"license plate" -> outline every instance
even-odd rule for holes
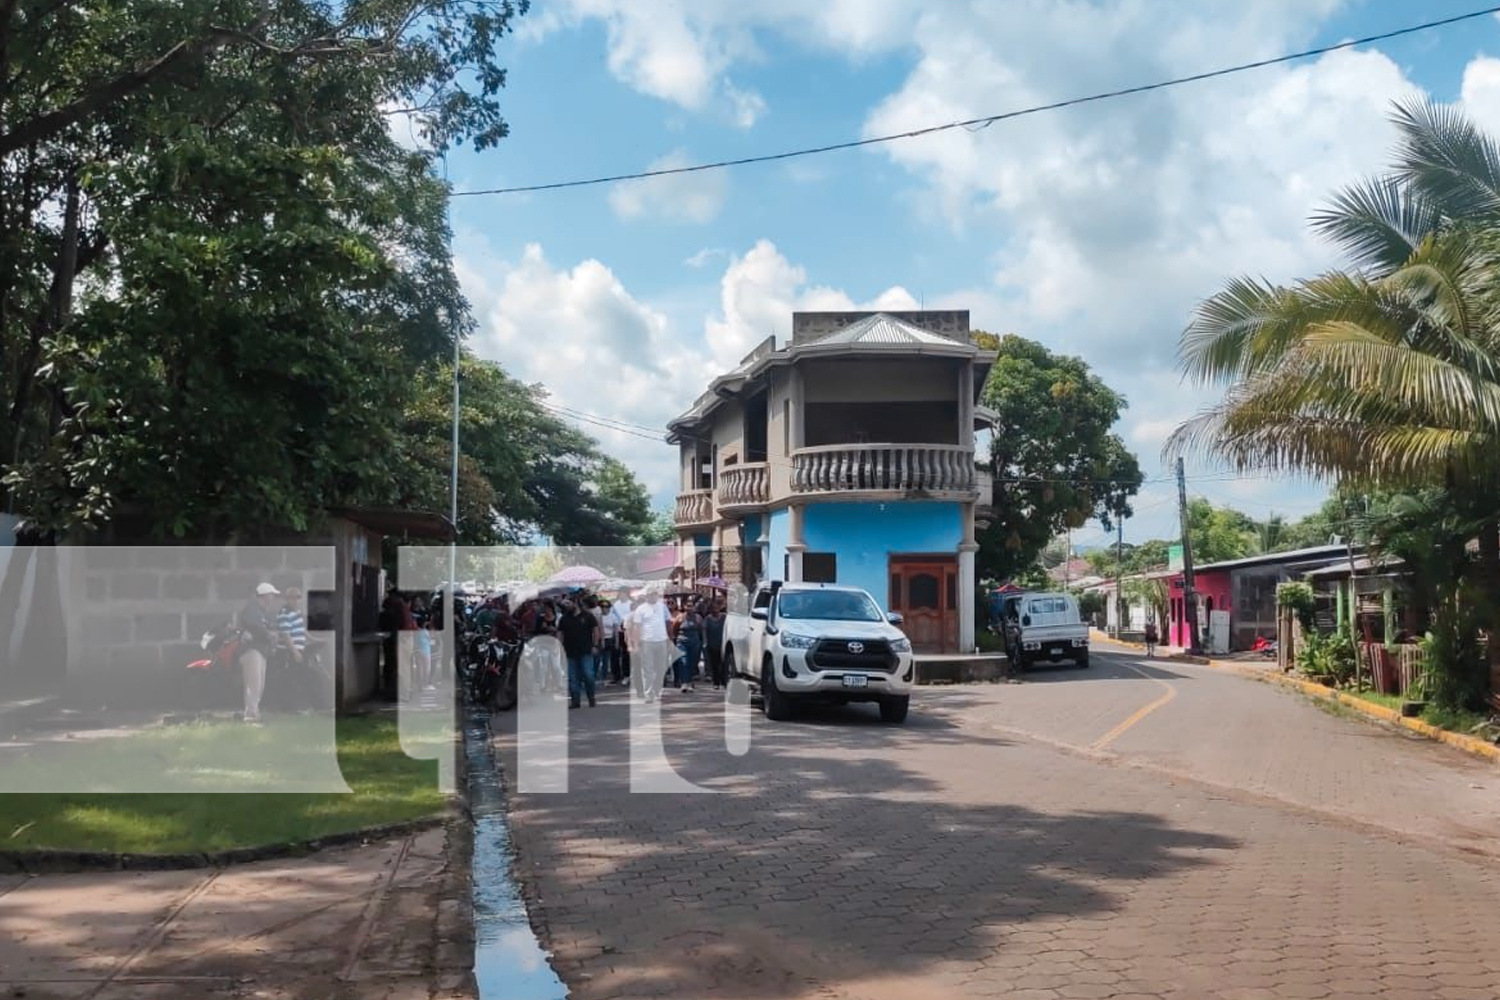
[[[1053,647],[1050,651],[1050,655],[1057,656],[1061,656],[1064,650],[1060,647]]]
[[[851,674],[843,676],[843,686],[847,688],[863,688],[867,686],[868,678],[866,675]]]

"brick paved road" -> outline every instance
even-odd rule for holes
[[[755,722],[753,749],[743,759],[724,755],[710,694],[679,697],[666,705],[667,752],[683,776],[720,792],[712,795],[629,795],[622,702],[574,713],[571,793],[514,795],[512,821],[535,920],[575,998],[697,997],[916,1000],[932,997],[1081,998],[1422,998],[1495,1000],[1500,982],[1500,869],[1463,830],[1492,823],[1500,772],[1320,710],[1251,681],[1171,666],[1171,676],[1141,677],[1121,658],[1098,656],[1091,671],[1035,677],[1028,684],[922,690],[906,728],[883,728],[868,707],[823,712],[793,725]],[[1362,788],[1316,802],[1326,773],[1365,773]],[[1438,810],[1455,831],[1411,818],[1417,810]],[[513,767],[513,740],[500,735],[502,758]],[[1126,730],[1119,724],[1166,700]]]

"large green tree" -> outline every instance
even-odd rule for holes
[[[402,414],[422,368],[445,355],[468,322],[451,264],[445,186],[432,176],[433,157],[455,143],[489,146],[506,134],[497,99],[504,80],[495,49],[525,1],[484,4],[379,0],[350,4],[245,0],[13,0],[0,6],[0,304],[0,365],[5,377],[0,449],[13,502],[44,524],[64,528],[103,522],[126,506],[145,511],[160,534],[266,524],[301,527],[326,503],[388,501],[396,489]],[[398,146],[385,125],[392,109],[412,110],[431,148],[419,153]]]
[[[1352,488],[1441,488],[1455,524],[1476,524],[1483,566],[1481,594],[1492,635],[1500,635],[1500,468],[1495,455],[1500,429],[1500,277],[1496,264],[1500,240],[1500,146],[1453,109],[1416,99],[1398,105],[1392,117],[1401,135],[1393,171],[1342,191],[1314,222],[1349,257],[1350,267],[1284,286],[1242,277],[1200,305],[1182,340],[1183,369],[1198,382],[1226,385],[1225,401],[1179,430],[1169,447],[1205,449],[1241,469],[1283,470],[1329,476]]]
[[[1256,553],[1258,549],[1256,525],[1248,516],[1232,508],[1216,505],[1201,496],[1188,501],[1188,518],[1193,558],[1195,562],[1204,564],[1239,559]]]
[[[1032,566],[1049,543],[1061,533],[1097,517],[1108,530],[1116,520],[1131,515],[1130,500],[1138,491],[1143,478],[1136,458],[1112,429],[1127,401],[1104,384],[1080,358],[1055,354],[1036,342],[1014,335],[999,337],[978,331],[975,340],[999,354],[983,388],[982,403],[998,412],[1001,431],[994,436],[990,457],[994,480],[996,519],[980,533],[979,573],[986,578],[1009,580]]]
[[[514,380],[496,363],[465,355],[461,364],[459,538],[467,545],[521,544],[540,532],[560,545],[641,545],[651,533],[653,518],[646,489],[625,465],[602,452],[596,442],[548,410],[545,389]],[[442,510],[449,509],[452,445],[452,364],[435,366],[423,373],[402,429],[404,445],[399,464],[402,489],[395,501],[405,506]]]

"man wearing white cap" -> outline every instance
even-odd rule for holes
[[[255,595],[240,612],[239,625],[244,637],[244,647],[239,660],[244,680],[244,722],[256,724],[260,722],[260,704],[264,689],[267,661],[276,642],[277,631],[273,623],[276,605],[281,592],[269,582],[262,582],[256,588]]]

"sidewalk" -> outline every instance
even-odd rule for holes
[[[169,997],[352,1000],[422,1000],[473,997],[468,831],[464,820],[385,842],[323,852],[315,856],[212,869],[0,877],[0,994],[36,1000],[164,1000]]]
[[[1402,717],[1399,712],[1350,695],[1346,693],[1281,672],[1271,659],[1232,660],[1193,656],[1178,647],[1159,647],[1157,659],[1193,663],[1291,689],[1318,700],[1334,702],[1368,717],[1460,749],[1474,756],[1500,763],[1500,747],[1474,737],[1441,729],[1419,719]],[[1117,640],[1098,630],[1091,630],[1091,641],[1124,650],[1144,652],[1144,645]]]

